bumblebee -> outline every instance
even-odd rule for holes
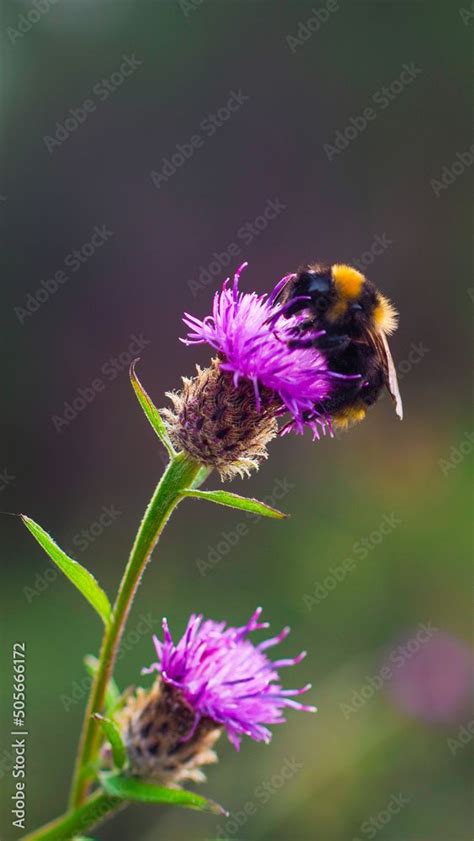
[[[295,338],[290,340],[290,347],[316,347],[326,355],[332,372],[353,378],[338,380],[338,390],[315,408],[328,414],[335,428],[345,428],[364,419],[368,408],[376,402],[385,386],[388,390],[399,418],[404,416],[395,368],[386,337],[397,328],[397,313],[394,307],[362,273],[349,265],[337,264],[329,266],[314,264],[305,266],[289,277],[276,299],[283,305],[285,316],[301,314],[301,320],[294,332]]]

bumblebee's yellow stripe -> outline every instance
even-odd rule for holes
[[[387,298],[380,293],[378,293],[378,302],[373,313],[374,322],[377,329],[389,335],[397,328],[397,312],[395,308]]]
[[[364,275],[353,267],[343,264],[336,264],[332,266],[332,274],[335,286],[340,298],[347,300],[356,300],[360,295],[365,280]]]
[[[359,402],[345,408],[331,417],[333,426],[338,429],[345,429],[351,425],[361,421],[365,418],[367,409]]]

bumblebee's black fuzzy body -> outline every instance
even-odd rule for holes
[[[376,402],[385,384],[385,380],[382,365],[375,355],[372,348],[366,344],[351,342],[346,349],[339,354],[335,351],[329,353],[329,363],[332,371],[346,375],[360,374],[360,379],[350,380],[339,382],[337,391],[334,396],[324,401],[323,410],[333,416],[345,411],[356,402],[358,409],[367,408]]]
[[[304,311],[308,315],[300,324],[294,340],[295,346],[308,346],[312,344],[327,355],[330,369],[336,373],[357,378],[338,381],[338,387],[333,396],[324,401],[318,408],[330,416],[335,427],[345,427],[364,418],[368,407],[376,402],[383,388],[387,386],[397,404],[397,411],[402,412],[392,361],[384,336],[396,327],[396,313],[389,301],[361,273],[349,266],[336,264],[332,266],[310,265],[302,267],[284,287],[279,297],[282,304],[286,304],[286,315],[292,315]],[[312,337],[315,331],[326,331],[320,337]]]

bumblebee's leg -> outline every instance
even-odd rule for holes
[[[290,329],[289,333],[295,337],[295,341],[305,336],[308,337],[308,333],[310,330],[314,331],[314,320],[309,318],[305,319]]]
[[[288,347],[303,349],[314,347],[325,352],[329,355],[336,355],[341,353],[347,349],[351,341],[350,337],[346,336],[336,336],[324,335],[316,338],[311,337],[295,339],[288,342]]]
[[[299,339],[293,339],[287,342],[287,346],[291,349],[307,349],[315,346],[316,342],[314,338],[301,338]]]
[[[298,324],[292,328],[291,332],[297,336],[305,332],[310,329],[314,328],[314,319],[308,318]]]
[[[384,376],[381,369],[372,374],[371,379],[364,383],[361,389],[360,394],[361,399],[366,406],[372,406],[377,401],[384,386]]]
[[[319,337],[314,343],[318,349],[336,353],[340,353],[344,351],[349,347],[351,340],[349,336],[345,335],[330,335],[326,334]]]

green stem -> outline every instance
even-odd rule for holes
[[[68,812],[62,816],[23,837],[22,841],[66,841],[84,833],[99,823],[108,815],[112,814],[125,805],[126,801],[110,796],[99,790],[77,809]]]
[[[85,800],[92,776],[84,770],[95,757],[100,741],[100,726],[98,721],[92,717],[93,713],[102,711],[107,686],[112,674],[124,629],[135,594],[146,566],[162,531],[175,507],[182,498],[182,491],[190,487],[198,487],[210,472],[182,452],[173,458],[164,473],[147,508],[136,537],[119,589],[113,609],[111,622],[105,630],[97,669],[91,689],[85,714],[71,791],[70,805],[75,808]]]

